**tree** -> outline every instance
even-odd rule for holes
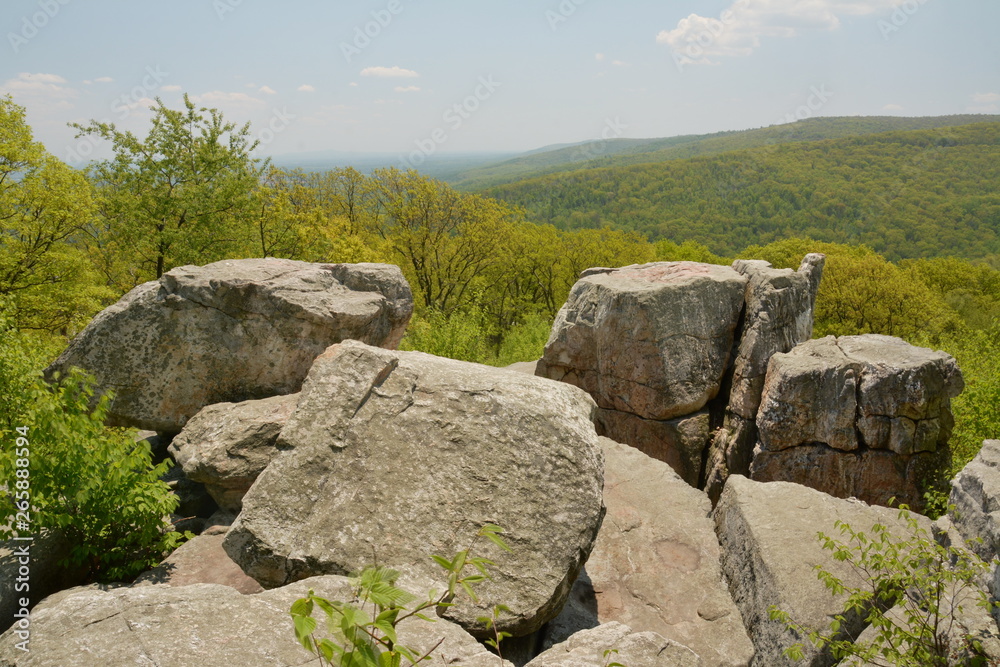
[[[105,260],[102,265],[110,282],[123,289],[160,276],[172,267],[188,263],[200,264],[243,254],[254,235],[252,220],[254,195],[267,164],[251,156],[258,143],[251,140],[249,123],[240,127],[225,121],[218,109],[198,108],[185,94],[183,110],[171,110],[158,98],[150,131],[143,140],[108,123],[72,124],[78,131],[78,137],[92,135],[111,142],[115,157],[93,166],[92,176],[101,196],[101,226],[93,234],[93,247]]]
[[[0,296],[19,328],[69,333],[99,309],[101,300],[109,295],[101,287],[86,256],[76,243],[94,217],[95,209],[91,188],[83,175],[69,167],[47,152],[41,144],[33,140],[32,133],[25,120],[25,111],[8,97],[0,97],[0,250]]]

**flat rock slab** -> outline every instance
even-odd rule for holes
[[[545,645],[562,642],[578,631],[613,621],[625,624],[637,632],[653,632],[684,645],[699,655],[705,667],[748,665],[755,651],[722,576],[719,547],[707,495],[685,483],[668,465],[652,459],[632,447],[601,438],[601,444],[605,454],[605,477],[604,496],[607,512],[596,543],[586,566],[586,577],[580,576],[562,613],[547,626]]]
[[[886,525],[897,538],[911,537],[906,524],[900,520],[898,510],[839,499],[801,485],[783,482],[761,483],[736,475],[729,478],[714,513],[716,527],[722,550],[722,569],[756,650],[753,665],[765,666],[792,665],[824,666],[834,664],[831,656],[814,648],[805,637],[799,637],[779,622],[769,619],[768,610],[773,605],[790,614],[793,619],[808,627],[827,630],[835,615],[842,612],[846,596],[834,596],[817,577],[816,565],[838,577],[849,587],[860,587],[864,582],[848,563],[835,560],[831,551],[823,549],[817,537],[818,531],[840,539],[835,523],[839,520],[867,533],[876,522]],[[796,663],[786,659],[784,650],[797,642],[804,644],[805,661]],[[848,617],[844,629],[856,636],[865,626],[859,617]],[[931,536],[931,521],[918,516],[922,528]]]
[[[393,352],[346,340],[318,357],[303,387],[298,406],[281,433],[279,443],[293,448],[275,458],[243,499],[243,509],[226,538],[225,549],[247,573],[269,588],[317,574],[346,574],[376,562],[402,570],[412,580],[441,587],[442,572],[429,555],[449,556],[469,546],[472,536],[486,523],[501,524],[513,552],[505,554],[482,539],[474,550],[496,561],[492,580],[481,585],[479,606],[461,597],[447,615],[469,629],[483,630],[475,620],[495,604],[505,604],[512,612],[501,617],[500,628],[519,637],[533,632],[557,614],[591,549],[603,516],[603,458],[592,423],[594,400],[575,387],[509,371],[412,352]]]
[[[647,419],[666,420],[696,412],[717,395],[729,361],[747,279],[729,267],[689,262],[663,262],[612,269],[589,269],[572,288],[567,301],[558,314],[536,374],[573,384],[586,390],[601,407],[631,413]]]
[[[613,661],[631,667],[700,667],[704,664],[696,653],[689,648],[667,639],[653,632],[634,632],[626,625],[614,621],[597,627],[576,633],[566,641],[556,645],[531,660],[525,667],[604,667]]]
[[[32,615],[30,653],[15,648],[18,638],[9,631],[0,636],[0,667],[65,667],[69,665],[185,667],[195,664],[204,667],[287,667],[316,664],[317,660],[296,641],[289,611],[294,601],[305,596],[310,588],[330,600],[351,601],[352,595],[346,578],[329,576],[310,579],[290,586],[247,596],[227,586],[208,584],[173,587],[161,585],[103,590],[97,587],[67,590],[43,601]],[[412,619],[399,626],[399,640],[426,651],[443,639],[433,656],[443,664],[462,664],[471,667],[496,667],[501,664],[497,658],[456,625],[442,620],[433,623]]]
[[[45,371],[49,379],[75,365],[95,375],[99,390],[116,392],[108,416],[111,423],[176,434],[203,406],[295,393],[316,357],[331,344],[353,338],[376,346],[395,347],[401,339],[413,308],[411,291],[398,267],[379,264],[315,264],[279,259],[246,259],[175,268],[156,280],[135,288],[114,305],[104,310],[73,340],[65,352]]]
[[[213,404],[202,409],[191,419],[169,445],[169,451],[189,479],[204,484],[207,491],[221,508],[237,514],[242,507],[242,498],[259,475],[279,452],[276,442],[280,432],[297,405],[298,393],[264,399],[232,403]]]

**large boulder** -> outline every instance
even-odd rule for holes
[[[652,632],[634,632],[626,625],[616,622],[609,622],[598,627],[581,631],[559,644],[545,651],[526,664],[525,667],[604,667],[613,662],[632,667],[701,667],[705,664],[691,649]]]
[[[671,420],[650,420],[625,412],[599,408],[596,414],[597,432],[619,442],[626,443],[656,460],[667,463],[685,482],[694,487],[699,487],[703,464],[704,450],[710,438],[711,425],[709,410],[703,410],[695,414]]]
[[[897,338],[872,334],[811,340],[784,354],[774,354],[769,365],[756,423],[760,440],[751,465],[750,476],[759,481],[792,481],[817,488],[837,497],[856,497],[870,503],[886,504],[891,497],[919,511],[923,506],[923,484],[929,473],[947,463],[949,455],[947,444],[953,424],[949,401],[963,390],[962,376],[953,358],[945,353],[917,347]]]
[[[757,435],[755,420],[760,403],[769,360],[774,354],[787,352],[812,337],[814,307],[826,257],[821,254],[807,254],[797,270],[775,269],[767,262],[759,260],[737,260],[733,265],[734,270],[748,278],[745,295],[745,308],[734,361],[724,427],[715,437],[708,453],[704,487],[712,499],[717,499],[729,473],[747,475]]]
[[[297,405],[298,393],[238,403],[224,403],[207,406],[198,412],[172,441],[168,449],[189,479],[204,484],[207,491],[220,507],[237,514],[242,506],[242,498],[259,475],[279,452],[276,442],[280,432]]]
[[[558,612],[591,549],[602,519],[603,456],[591,421],[595,402],[578,388],[523,374],[414,352],[392,352],[349,340],[330,348],[317,359],[304,384],[298,406],[279,436],[279,445],[290,447],[270,464],[243,499],[243,509],[226,538],[225,549],[244,570],[268,588],[317,574],[354,572],[374,562],[400,568],[408,581],[441,589],[442,571],[429,557],[433,554],[448,556],[468,547],[472,537],[483,524],[494,523],[504,527],[512,553],[503,553],[481,540],[474,549],[497,562],[492,580],[482,584],[478,606],[461,597],[447,615],[469,629],[484,630],[475,620],[496,603],[512,609],[500,618],[500,629],[521,636],[535,631]]]
[[[846,594],[834,596],[817,576],[816,565],[836,576],[848,587],[860,587],[867,584],[850,564],[836,559],[832,551],[825,550],[817,537],[817,531],[841,538],[835,524],[838,520],[866,533],[877,523],[887,526],[891,535],[898,540],[912,535],[898,510],[866,504],[860,501],[838,499],[801,485],[784,482],[760,483],[734,474],[729,478],[713,515],[722,550],[722,568],[756,649],[753,664],[763,666],[795,665],[822,666],[835,664],[829,652],[816,650],[810,642],[769,617],[769,609],[773,604],[806,627],[827,631],[835,615],[843,612]],[[864,628],[863,615],[847,613],[842,631],[856,637]],[[784,655],[784,650],[796,643],[804,644],[805,662],[793,662]],[[921,528],[931,535],[931,522],[923,517],[917,517]]]
[[[328,576],[310,579],[283,588],[246,596],[224,585],[198,584],[183,587],[157,586],[104,589],[96,587],[69,590],[50,597],[37,606],[31,618],[30,651],[22,651],[15,645],[21,640],[11,630],[0,636],[0,667],[38,667],[78,665],[99,665],[103,667],[130,667],[134,665],[225,667],[244,665],[256,667],[284,667],[315,664],[317,660],[297,642],[289,614],[293,601],[306,595],[310,588],[330,600],[351,601],[353,597],[349,582],[343,577]],[[475,667],[512,667],[507,661],[502,662],[456,625],[440,619],[433,624],[412,617],[399,625],[399,642],[426,652],[440,642],[433,654],[437,662]],[[322,620],[317,635],[327,637]],[[319,610],[313,616],[320,620]]]
[[[398,267],[378,264],[315,264],[271,258],[223,261],[201,266],[176,267],[158,279],[133,289],[116,304],[102,311],[45,372],[50,379],[75,366],[94,374],[100,391],[115,391],[109,412],[109,422],[176,434],[204,406],[222,402],[235,402],[297,392],[315,357],[332,344],[349,338],[389,348],[397,346],[412,312],[412,294]]]
[[[710,514],[711,508],[707,495],[685,483],[668,464],[652,459],[636,449],[601,438],[605,459],[604,496],[607,512],[583,576],[578,578],[563,612],[546,627],[545,646],[565,641],[580,630],[611,622],[622,622],[637,632],[652,632],[684,645],[699,655],[705,667],[748,665],[755,651],[722,577],[719,546]]]
[[[728,267],[690,262],[662,262],[614,269],[589,269],[573,287],[566,303],[559,312],[536,374],[580,386],[594,397],[600,407],[630,413],[646,419],[666,420],[700,411],[718,393],[728,365],[748,279]]]
[[[985,440],[978,454],[959,473],[952,481],[949,502],[953,507],[949,513],[953,524],[972,550],[985,560],[1000,556],[1000,440]]]

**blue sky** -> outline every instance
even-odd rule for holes
[[[141,133],[148,125],[148,106],[157,95],[171,107],[180,107],[183,91],[239,123],[250,121],[265,154],[334,150],[390,153],[529,150],[550,144],[613,137],[657,137],[761,127],[807,116],[872,115],[928,115],[1000,112],[1000,3],[995,0],[543,0],[367,0],[355,2],[232,0],[6,0],[0,6],[0,89],[25,107],[36,135],[57,156],[72,163],[105,150],[74,137],[67,121],[107,120]]]

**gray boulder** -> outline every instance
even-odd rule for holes
[[[170,444],[169,451],[189,479],[204,484],[207,491],[220,507],[237,514],[242,506],[242,498],[259,475],[279,452],[276,442],[281,430],[294,410],[298,401],[298,393],[232,404],[224,403],[207,406],[196,414]]]
[[[730,597],[721,571],[719,546],[710,514],[711,509],[707,495],[685,483],[669,465],[652,459],[636,449],[601,438],[605,459],[604,496],[607,512],[583,576],[577,579],[565,609],[546,627],[545,647],[562,642],[581,630],[612,622],[624,623],[637,632],[652,632],[684,645],[698,654],[706,667],[748,665],[754,651],[738,610]]]
[[[633,414],[647,419],[666,420],[697,412],[717,395],[728,365],[747,280],[731,268],[690,262],[663,262],[619,268],[587,270],[572,288],[567,301],[558,314],[542,358],[537,365],[536,374],[579,386],[592,395],[600,407]]]
[[[750,478],[761,481],[789,481],[808,485],[838,497],[856,497],[867,502],[885,504],[892,497],[918,511],[923,507],[924,480],[936,469],[946,464],[950,455],[947,445],[953,424],[949,401],[963,389],[962,378],[954,359],[945,353],[913,346],[900,339],[876,334],[814,340],[801,344],[786,354],[775,354],[770,361],[756,423],[760,440],[750,468]]]
[[[978,454],[952,479],[949,503],[955,507],[948,513],[953,524],[972,550],[985,560],[1000,556],[1000,440],[985,440]]]
[[[634,632],[626,625],[614,621],[595,628],[578,632],[567,640],[543,652],[528,663],[525,667],[604,667],[611,662],[617,662],[628,667],[700,667],[704,664],[691,649],[651,632]]]
[[[76,365],[95,375],[99,390],[116,392],[109,413],[109,422],[176,434],[204,406],[222,402],[235,402],[297,392],[315,357],[332,344],[348,338],[386,347],[396,347],[412,312],[412,294],[398,267],[378,264],[325,265],[270,258],[223,261],[201,267],[186,266],[173,269],[158,279],[135,288],[117,303],[101,312],[72,342],[68,348],[45,372],[50,379]]]
[[[688,416],[666,421],[645,419],[627,412],[599,408],[596,414],[597,432],[619,442],[624,442],[656,460],[665,462],[692,487],[698,487],[703,464],[704,450],[710,438],[710,415],[707,409]]]
[[[11,630],[0,636],[0,667],[61,667],[72,665],[187,667],[194,664],[206,667],[231,667],[235,665],[284,667],[313,664],[317,661],[296,640],[289,612],[294,600],[305,596],[310,588],[330,600],[351,601],[351,588],[344,577],[327,576],[310,579],[283,588],[246,596],[224,585],[198,584],[183,587],[157,586],[104,589],[96,586],[65,591],[41,602],[32,615],[30,653],[16,648],[18,638]],[[432,655],[443,664],[462,664],[471,667],[511,667],[510,663],[501,662],[459,627],[442,619],[432,624],[412,617],[399,626],[399,642],[427,651],[441,639],[441,643]],[[320,622],[319,636],[327,637],[319,610],[314,615]]]
[[[805,256],[798,270],[772,268],[768,262],[757,260],[737,260],[733,265],[734,270],[748,278],[742,328],[738,333],[738,344],[734,360],[724,428],[717,434],[708,452],[704,487],[711,497],[716,500],[729,474],[748,474],[757,435],[755,420],[760,403],[769,360],[774,354],[787,352],[812,337],[814,307],[825,261],[823,254],[810,254]]]
[[[501,617],[500,628],[519,637],[535,631],[558,612],[591,549],[602,519],[603,458],[592,423],[593,400],[577,388],[524,374],[412,352],[392,352],[349,340],[328,350],[317,359],[303,387],[299,404],[278,439],[287,448],[270,464],[244,498],[243,509],[226,538],[225,549],[244,570],[268,588],[317,574],[352,572],[374,562],[399,568],[415,586],[441,589],[442,571],[428,556],[449,556],[465,548],[482,524],[495,523],[504,527],[513,552],[504,553],[481,540],[474,549],[498,563],[491,581],[483,583],[478,607],[461,597],[447,615],[468,629],[483,632],[475,620],[496,603],[507,605],[512,611]]]
[[[767,666],[792,665],[826,666],[834,663],[828,652],[815,649],[806,637],[801,637],[768,616],[769,608],[774,605],[805,626],[826,631],[835,614],[842,613],[846,595],[833,596],[817,576],[816,565],[838,577],[849,587],[861,587],[865,582],[848,563],[836,560],[831,551],[822,548],[817,531],[840,538],[834,523],[839,520],[858,530],[869,531],[876,522],[885,525],[896,539],[908,538],[910,534],[897,509],[866,505],[859,501],[838,499],[801,485],[783,482],[759,483],[734,475],[729,478],[714,513],[716,528],[722,550],[722,568],[756,649],[753,665]],[[842,630],[856,637],[864,628],[863,618],[856,614],[847,616]],[[795,643],[804,643],[805,662],[796,663],[786,658],[783,651]],[[918,516],[921,527],[931,535],[931,521]]]

